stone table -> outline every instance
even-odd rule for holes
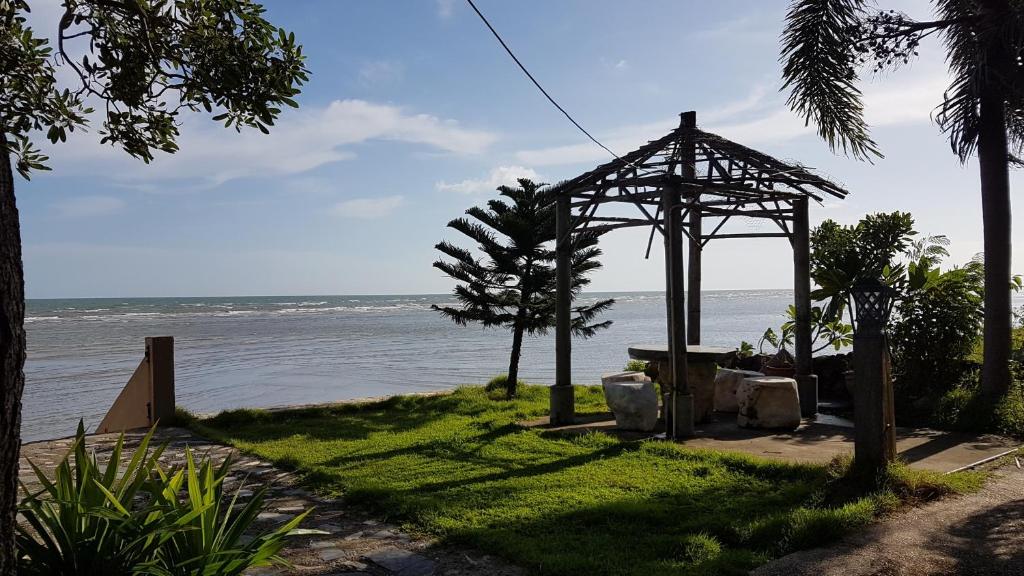
[[[736,350],[724,347],[698,346],[687,346],[688,386],[694,401],[694,423],[705,422],[710,418],[714,405],[715,380],[718,360]],[[668,395],[673,388],[671,362],[667,345],[654,345],[640,344],[629,346],[628,351],[630,358],[650,362],[657,367],[657,382],[661,384],[663,394]]]

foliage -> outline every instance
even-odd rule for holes
[[[758,351],[764,354],[764,344],[768,343],[777,351],[785,350],[787,346],[792,346],[795,335],[795,325],[784,325],[777,334],[773,328],[768,328],[763,334],[758,342]]]
[[[519,187],[502,186],[498,188],[501,198],[489,200],[487,208],[473,207],[465,211],[470,218],[454,219],[447,225],[474,241],[484,256],[478,259],[474,252],[445,241],[436,245],[437,249],[451,260],[439,259],[434,266],[459,283],[453,291],[460,306],[431,306],[437,311],[458,324],[479,323],[486,327],[506,327],[514,334],[508,373],[508,397],[514,396],[518,379],[518,365],[523,335],[545,334],[555,323],[555,251],[549,246],[555,239],[555,204],[545,185],[519,178]],[[574,300],[589,283],[589,273],[600,268],[597,235],[585,234],[575,238],[571,261],[571,295]],[[595,318],[614,304],[614,300],[608,299],[572,308],[571,331],[577,336],[586,338],[611,325],[611,321],[593,322]]]
[[[213,576],[237,576],[249,568],[285,563],[279,555],[287,536],[309,532],[297,530],[298,524],[310,513],[309,509],[272,530],[246,540],[246,533],[264,507],[267,488],[262,486],[244,505],[238,502],[240,489],[228,501],[224,494],[224,481],[230,471],[231,459],[226,459],[218,468],[207,458],[197,466],[191,450],[186,448],[186,467],[170,474],[157,467],[158,481],[150,492],[154,506],[161,514],[177,519],[178,528],[158,550],[157,557],[145,565],[145,572],[160,576],[191,576],[197,574]]]
[[[301,48],[292,34],[265,21],[261,4],[231,0],[155,0],[148,2],[92,0],[66,0],[57,32],[58,52],[56,59],[47,39],[38,37],[25,25],[26,0],[2,0],[0,14],[5,26],[0,38],[0,132],[5,133],[19,172],[26,178],[32,170],[45,169],[46,159],[31,140],[36,132],[45,132],[50,143],[64,142],[69,132],[86,126],[92,109],[85,106],[86,99],[103,105],[102,142],[117,146],[148,163],[157,151],[176,152],[179,114],[182,110],[216,113],[212,119],[232,128],[253,127],[266,133],[284,106],[297,107],[294,97],[308,77]],[[60,89],[54,63],[65,65],[77,80],[77,87]]]
[[[993,90],[1005,98],[1007,119],[1006,135],[1012,152],[1018,155],[1024,141],[1024,106],[1020,105],[1024,93],[1017,77],[1016,56],[1024,50],[1024,7],[1014,2],[1003,3],[1003,8],[992,8],[986,3],[951,0],[933,0],[938,19],[930,22],[918,22],[897,11],[875,9],[867,0],[795,0],[787,15],[781,50],[784,87],[790,91],[788,105],[807,121],[815,124],[821,137],[833,147],[863,159],[882,155],[869,135],[864,118],[862,94],[858,86],[862,69],[867,65],[878,71],[900,67],[917,56],[917,46],[924,36],[938,33],[943,35],[952,81],[943,94],[935,118],[961,161],[966,161],[977,149],[980,104],[984,90]]]
[[[874,492],[839,489],[826,467],[781,463],[736,454],[694,449],[671,443],[624,441],[601,433],[567,436],[515,424],[548,413],[548,389],[527,385],[512,402],[492,402],[481,387],[461,388],[446,396],[402,397],[358,405],[321,407],[282,412],[251,411],[229,412],[201,422],[203,431],[271,461],[294,461],[308,486],[403,521],[407,528],[432,534],[444,542],[471,546],[512,559],[530,570],[546,574],[643,575],[744,573],[761,563],[795,549],[826,544],[900,504],[902,495],[888,485]],[[607,411],[600,387],[576,387],[576,405],[582,414]],[[944,490],[967,489],[968,475],[929,478]],[[942,492],[909,491],[926,500]]]
[[[928,396],[939,396],[957,386],[971,373],[970,365],[966,361],[979,339],[983,316],[983,266],[977,259],[962,267],[940,272],[937,259],[923,257],[916,262],[909,263],[904,293],[895,306],[895,315],[890,325],[890,340],[894,363],[894,386],[897,396],[905,400]]]
[[[508,387],[508,374],[501,374],[489,380],[485,386],[486,392],[491,393],[501,391],[507,391]],[[517,383],[518,386],[523,386],[527,383],[520,379]]]
[[[629,359],[626,363],[624,367],[624,371],[639,372],[643,372],[647,370],[648,364],[646,361],[634,359]]]
[[[744,340],[740,342],[740,344],[737,350],[737,357],[742,358],[747,358],[753,356],[754,352],[754,347],[751,343]]]
[[[21,559],[19,569],[22,574],[70,575],[77,574],[184,576],[239,576],[246,568],[284,563],[278,554],[286,536],[293,532],[306,513],[277,528],[245,542],[242,537],[264,506],[265,489],[258,491],[245,506],[237,503],[239,492],[227,503],[222,486],[231,464],[228,459],[217,469],[208,458],[197,466],[191,450],[186,448],[187,468],[166,472],[159,462],[165,446],[149,450],[154,428],[144,437],[123,469],[124,434],[120,436],[105,467],[86,450],[84,428],[81,423],[69,454],[58,464],[51,480],[37,465],[30,463],[43,489],[32,494],[23,486],[25,497],[18,508],[26,523],[18,524],[16,540]]]
[[[810,261],[811,277],[817,287],[812,293],[812,300],[824,302],[820,320],[825,324],[842,320],[846,311],[852,300],[851,291],[858,280],[883,278],[887,283],[892,284],[903,275],[904,267],[895,259],[910,246],[912,237],[916,235],[913,219],[909,213],[893,212],[870,214],[864,217],[855,225],[842,226],[832,220],[826,220],[812,230],[810,239],[811,247]]]
[[[69,453],[57,466],[51,480],[35,463],[29,462],[43,489],[35,494],[22,487],[26,495],[18,509],[25,521],[16,525],[16,547],[21,557],[19,569],[20,574],[56,575],[99,574],[114,576],[135,574],[142,563],[154,557],[160,545],[170,537],[170,530],[175,527],[172,517],[135,508],[136,497],[142,495],[159,462],[164,447],[149,450],[152,430],[145,436],[122,472],[118,468],[123,447],[123,435],[118,440],[106,468],[102,467],[94,454],[90,455],[86,452],[84,427],[80,421],[75,441]]]
[[[1024,438],[1024,381],[1020,380],[1018,374],[1008,393],[993,403],[989,397],[981,393],[977,378],[967,381],[945,392],[936,403],[931,416],[935,426],[945,429],[975,432],[988,432]]]

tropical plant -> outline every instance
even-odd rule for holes
[[[966,361],[978,340],[983,319],[983,290],[984,266],[980,260],[974,260],[963,266],[941,271],[938,266],[939,261],[926,256],[908,264],[905,288],[895,307],[895,313],[889,332],[893,358],[895,393],[906,401],[925,396],[938,396],[961,384],[971,368]]]
[[[899,67],[917,56],[920,40],[937,33],[943,37],[952,82],[942,96],[934,117],[962,164],[977,152],[980,173],[985,257],[984,354],[981,391],[993,398],[1005,393],[1010,383],[1011,301],[1008,285],[1011,278],[1011,214],[1008,164],[1017,160],[1024,143],[1024,85],[1020,81],[1020,55],[1024,50],[1024,4],[1005,0],[933,0],[938,19],[920,23],[897,11],[879,9],[866,0],[793,0],[788,13],[781,48],[784,88],[790,90],[788,105],[816,128],[829,145],[862,160],[881,155],[864,120],[862,95],[857,85],[862,70],[868,65],[877,71]]]
[[[0,576],[11,576],[15,571],[14,533],[20,439],[20,410],[24,381],[25,338],[24,323],[24,283],[20,231],[13,176],[15,170],[27,179],[34,170],[45,170],[48,159],[33,142],[42,134],[53,144],[65,141],[69,132],[85,128],[94,114],[85,102],[96,103],[102,117],[101,142],[119,147],[132,156],[149,163],[158,151],[175,152],[182,110],[214,114],[211,118],[237,130],[249,126],[266,133],[284,106],[296,106],[295,98],[308,75],[301,48],[291,34],[267,22],[262,5],[252,1],[224,0],[64,0],[57,30],[52,31],[59,47],[55,55],[45,33],[39,36],[27,24],[28,0],[0,0]]]
[[[217,468],[208,457],[197,465],[190,449],[186,448],[186,467],[169,474],[157,466],[158,481],[154,482],[151,497],[160,513],[176,520],[171,536],[157,550],[156,557],[144,566],[146,572],[159,576],[236,576],[250,568],[286,563],[279,554],[288,536],[325,532],[314,530],[303,530],[296,528],[312,510],[307,510],[278,527],[250,538],[246,533],[264,507],[267,490],[265,486],[256,491],[244,505],[239,502],[242,486],[228,499],[224,493],[224,483],[233,462],[228,458]]]
[[[754,346],[750,342],[743,340],[737,349],[737,358],[748,358],[754,355]]]
[[[648,362],[646,361],[635,359],[629,359],[624,366],[624,371],[637,372],[643,372],[647,370],[648,366]]]
[[[817,287],[812,293],[812,299],[823,303],[817,326],[829,326],[834,330],[842,331],[841,324],[852,302],[852,290],[859,280],[883,278],[890,285],[896,284],[903,275],[905,268],[896,258],[911,246],[911,238],[916,235],[913,218],[908,212],[868,214],[855,225],[840,225],[832,220],[826,220],[813,230],[810,236],[811,250],[810,259],[811,277]],[[850,325],[854,325],[855,319],[849,314]],[[823,327],[819,332],[828,332]]]
[[[117,575],[196,576],[236,576],[253,567],[287,564],[279,555],[286,536],[314,532],[296,529],[309,510],[278,527],[248,539],[243,538],[264,506],[266,489],[258,490],[244,506],[238,503],[242,487],[228,500],[222,489],[231,465],[230,458],[217,468],[208,457],[197,465],[191,449],[185,449],[186,468],[166,472],[159,462],[166,445],[149,450],[155,427],[146,434],[122,470],[123,434],[119,437],[105,467],[86,448],[84,428],[81,423],[71,449],[55,469],[52,479],[36,465],[30,462],[42,489],[31,493],[23,484],[25,496],[18,509],[26,523],[18,523],[16,536],[20,573],[58,576]]]
[[[76,438],[69,452],[56,467],[51,479],[34,463],[29,463],[43,489],[32,493],[22,484],[25,497],[18,508],[25,522],[16,524],[16,546],[18,553],[20,574],[65,576],[102,574],[112,576],[135,574],[138,566],[154,556],[158,547],[170,536],[170,516],[150,513],[149,509],[136,509],[137,498],[143,495],[147,484],[158,466],[164,447],[149,450],[152,430],[145,436],[123,470],[119,470],[124,437],[119,438],[105,468],[86,450],[84,428],[80,422]]]
[[[544,186],[527,179],[519,179],[519,187],[500,186],[498,190],[501,198],[489,200],[487,209],[474,206],[465,212],[473,219],[457,218],[447,225],[476,242],[483,257],[479,259],[469,250],[445,241],[435,247],[451,260],[437,260],[434,266],[459,283],[453,291],[460,306],[431,306],[438,312],[460,325],[475,322],[487,327],[504,327],[512,332],[513,337],[507,376],[507,395],[510,399],[516,393],[519,363],[524,335],[544,334],[555,324],[555,252],[549,245],[556,237],[553,199]],[[571,261],[571,296],[575,299],[589,282],[589,273],[600,268],[597,235],[583,234],[575,237]],[[591,304],[574,307],[571,328],[573,335],[586,338],[609,326],[611,321],[592,323],[595,318],[614,304],[613,299],[602,299]]]

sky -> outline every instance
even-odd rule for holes
[[[584,138],[524,77],[464,1],[458,0],[265,0],[269,20],[293,32],[304,46],[312,76],[299,98],[300,109],[284,113],[269,136],[225,129],[200,113],[181,118],[180,151],[146,165],[99,141],[95,130],[45,148],[54,171],[15,182],[22,219],[27,296],[31,298],[96,297],[442,293],[454,284],[432,265],[440,239],[467,243],[445,223],[494,196],[494,188],[523,176],[550,183],[573,177],[611,158]],[[863,78],[867,119],[885,157],[868,164],[833,152],[785,106],[777,49],[787,3],[783,0],[647,1],[639,4],[605,0],[476,0],[479,7],[547,90],[586,128],[620,155],[675,128],[680,111],[696,110],[698,126],[785,160],[795,160],[848,188],[850,197],[810,206],[812,225],[826,218],[852,224],[868,212],[911,211],[922,234],[945,234],[952,240],[950,265],[966,262],[983,247],[977,162],[961,165],[930,116],[948,82],[940,44],[926,40],[919,58],[904,69]],[[792,281],[792,251],[785,239],[717,240],[704,248],[704,289],[790,288]],[[659,243],[645,261],[648,230],[619,230],[602,238],[604,268],[593,275],[592,290],[663,290],[664,272]],[[55,29],[59,0],[33,0],[32,24],[41,32]],[[928,1],[892,0],[884,3],[920,19],[932,16]],[[1024,272],[1024,253],[1014,256],[1014,271]],[[1024,174],[1013,172],[1011,188],[1024,186]],[[1024,241],[1024,229],[1016,228],[1012,239]],[[740,221],[740,232],[759,225]]]

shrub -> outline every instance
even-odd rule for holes
[[[502,392],[504,393],[507,390],[508,374],[501,374],[489,380],[484,389],[489,393]],[[517,389],[527,385],[523,380],[518,380],[517,383],[518,384]]]
[[[951,389],[939,398],[933,411],[935,423],[939,427],[955,430],[999,433],[1024,438],[1024,383],[1015,380],[1006,395],[993,404],[981,394],[978,379],[972,381]]]
[[[908,277],[912,287],[895,307],[897,313],[890,330],[894,364],[894,387],[897,397],[904,402],[923,397],[938,397],[954,389],[972,376],[973,366],[969,358],[979,338],[982,320],[982,272],[979,264],[973,263],[963,268],[955,268],[943,273],[923,265],[911,264]]]
[[[186,468],[167,472],[158,463],[165,446],[149,451],[154,428],[143,439],[123,470],[119,470],[124,443],[122,433],[104,469],[95,455],[86,452],[84,426],[80,423],[73,447],[55,469],[52,482],[34,463],[30,463],[43,489],[31,494],[23,484],[25,496],[18,509],[26,521],[17,525],[16,544],[19,551],[19,570],[21,574],[42,575],[102,574],[106,576],[153,574],[164,576],[235,576],[252,567],[286,563],[279,555],[286,535],[311,532],[294,530],[307,513],[303,513],[282,526],[245,541],[243,534],[250,528],[265,502],[265,489],[258,491],[246,505],[238,505],[238,491],[227,503],[222,486],[230,467],[230,460],[217,467],[206,457],[197,465],[190,449],[186,448]]]
[[[624,369],[626,371],[638,372],[642,372],[647,369],[648,363],[645,361],[635,359],[631,359],[626,362]]]

